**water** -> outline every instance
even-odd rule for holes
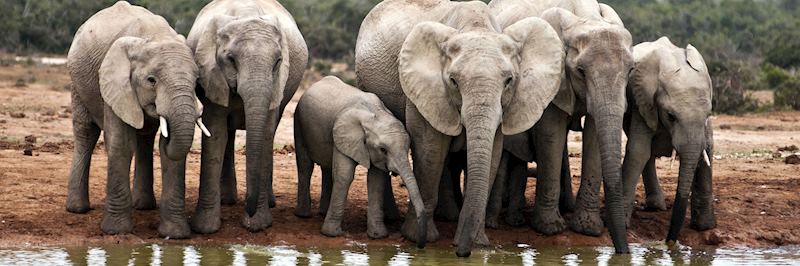
[[[669,248],[661,244],[632,244],[632,253],[628,255],[615,255],[612,247],[557,247],[535,248],[523,244],[513,247],[473,250],[472,257],[465,259],[455,257],[453,249],[429,247],[421,251],[411,246],[369,246],[357,243],[352,243],[342,249],[320,248],[298,248],[291,246],[267,246],[245,245],[213,246],[151,245],[79,247],[45,247],[10,249],[0,249],[0,265],[215,265],[398,265],[495,265],[500,264],[523,265],[620,265],[624,264],[637,265],[800,265],[800,246],[763,249],[743,248],[693,248],[687,247]]]

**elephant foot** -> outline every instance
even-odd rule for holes
[[[127,234],[133,232],[133,226],[132,219],[130,214],[116,215],[112,215],[106,212],[101,223],[101,229],[103,233],[108,234],[114,235],[121,234]]]
[[[133,205],[134,209],[139,210],[153,210],[157,208],[156,200],[154,195],[150,194],[151,195],[147,195],[135,196],[134,198]]]
[[[478,246],[486,247],[487,246],[491,246],[491,244],[486,234],[484,229],[480,228],[474,243]]]
[[[294,215],[301,218],[309,218],[311,217],[311,213],[310,208],[309,206],[297,206],[294,212]]]
[[[601,235],[604,224],[599,211],[588,211],[584,209],[578,209],[573,216],[569,224],[572,231],[585,235],[592,236],[599,236]]]
[[[663,211],[667,210],[667,209],[665,201],[663,194],[660,194],[656,195],[646,196],[645,207],[645,211]]]
[[[69,199],[67,200],[66,209],[67,211],[72,213],[83,214],[89,212],[91,209],[88,199],[82,200]]]
[[[696,230],[701,231],[708,230],[716,227],[716,218],[713,209],[709,208],[705,210],[702,209],[695,212],[693,210],[690,220],[690,227]]]
[[[258,209],[256,213],[251,217],[245,213],[242,221],[242,225],[251,232],[258,232],[270,227],[273,221],[272,216],[270,210],[266,209]]]
[[[487,216],[485,219],[485,226],[489,228],[496,229],[499,227],[498,216],[499,215],[490,215],[492,216]]]
[[[185,239],[190,237],[191,233],[190,226],[183,218],[178,221],[169,221],[163,218],[158,227],[158,232],[160,236],[165,237],[172,239]]]
[[[524,225],[525,221],[525,219],[523,213],[519,210],[507,210],[505,217],[505,219],[506,223],[512,226],[517,227]]]
[[[191,219],[191,227],[192,231],[202,234],[210,234],[218,231],[221,226],[220,209],[203,209],[197,211]]]
[[[565,221],[556,208],[544,209],[540,209],[535,207],[531,223],[531,227],[536,231],[543,234],[548,235],[552,235],[560,233],[566,229],[566,225]]]
[[[274,193],[269,193],[268,205],[270,209],[276,207],[276,199]]]
[[[409,240],[413,242],[417,242],[417,221],[416,217],[411,218],[407,217],[401,228],[401,233],[404,238]],[[433,242],[439,239],[439,233],[433,220],[429,218],[427,224],[427,242]]]
[[[435,209],[434,216],[436,220],[443,221],[450,221],[448,222],[458,221],[459,216],[460,212],[459,208],[453,204],[441,204]]]
[[[375,222],[377,223],[369,223],[368,225],[367,234],[370,239],[379,239],[386,238],[388,235],[388,231],[384,223],[380,222]]]
[[[340,236],[344,234],[343,230],[341,228],[341,224],[339,223],[329,222],[325,221],[323,225],[321,231],[322,234],[329,237],[335,237]]]

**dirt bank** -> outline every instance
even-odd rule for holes
[[[376,244],[405,244],[399,233],[400,222],[389,223],[390,237],[380,240],[369,240],[366,234],[366,183],[364,170],[359,167],[358,176],[351,189],[343,228],[347,233],[344,237],[330,238],[318,233],[323,220],[320,216],[307,219],[297,218],[292,214],[296,197],[296,171],[293,153],[277,153],[275,157],[275,189],[278,203],[273,212],[275,224],[263,233],[249,233],[239,225],[243,204],[223,208],[223,226],[219,232],[209,235],[195,235],[189,240],[165,240],[157,236],[158,211],[134,211],[135,228],[133,234],[118,236],[103,235],[99,228],[104,204],[106,155],[102,148],[97,149],[93,159],[90,178],[91,213],[80,215],[64,211],[67,177],[72,156],[69,94],[64,88],[68,80],[62,67],[0,66],[0,203],[0,247],[25,245],[66,245],[167,242],[207,244],[223,243],[291,244],[301,246],[335,246],[354,241]],[[791,112],[719,117],[714,120],[716,142],[714,187],[718,224],[716,229],[700,232],[687,228],[682,231],[681,242],[692,245],[740,245],[763,246],[800,244],[800,165],[785,164],[782,159],[791,153],[786,151],[774,156],[779,146],[800,145],[800,113]],[[587,237],[568,231],[555,236],[543,236],[528,228],[514,228],[504,225],[498,230],[486,229],[491,242],[501,245],[523,243],[538,245],[611,245],[609,237]],[[634,215],[628,239],[633,242],[661,241],[665,236],[671,212],[639,212]],[[187,215],[192,215],[197,196],[199,163],[199,140],[189,157],[187,179]],[[669,208],[674,195],[678,164],[670,168],[668,159],[658,161],[658,172],[666,192]],[[291,117],[294,106],[292,102],[284,116],[277,142],[281,145],[291,143]],[[443,237],[433,245],[448,246],[455,231],[456,223],[438,222],[438,227]],[[312,196],[314,210],[318,207],[320,173],[317,168],[313,178]],[[396,178],[393,183],[402,211],[407,207],[407,195]],[[571,158],[574,186],[578,187],[580,158]],[[244,157],[240,151],[236,159],[238,176],[244,176]],[[579,133],[570,136],[570,151],[579,152]],[[160,165],[155,159],[156,193],[160,193]],[[531,179],[528,184],[528,207],[532,204],[535,180]],[[240,201],[245,184],[239,183]],[[237,148],[242,146],[244,137],[237,139]],[[30,149],[31,156],[24,155],[26,149]],[[641,185],[638,200],[642,199]]]

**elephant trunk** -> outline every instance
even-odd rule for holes
[[[698,164],[704,151],[704,147],[703,143],[697,144],[692,143],[675,147],[678,149],[680,158],[680,167],[678,179],[678,184],[676,196],[673,207],[668,234],[666,239],[667,243],[671,243],[677,240],[680,231],[683,225],[689,197],[693,181]]]
[[[621,177],[621,130],[624,111],[624,107],[612,105],[606,105],[604,106],[599,106],[591,119],[594,119],[596,127],[600,151],[601,165],[605,196],[605,204],[608,214],[608,224],[607,226],[617,253],[629,253],[629,249],[627,239],[624,204],[622,180]]]
[[[167,121],[169,134],[169,138],[164,138],[167,142],[165,153],[166,157],[173,161],[184,160],[192,145],[195,126],[195,121],[198,117],[196,103],[196,97],[193,92],[194,90],[194,82],[186,80],[184,81],[172,81],[171,84],[176,84],[171,86],[175,91],[170,100],[169,107],[164,115]]]
[[[471,253],[472,245],[476,239],[481,229],[483,231],[485,214],[490,190],[493,183],[494,176],[490,175],[494,144],[500,120],[499,116],[492,116],[491,114],[501,113],[499,102],[495,104],[483,99],[490,99],[494,97],[481,97],[478,103],[465,103],[462,114],[465,118],[464,123],[466,129],[467,147],[467,172],[468,176],[464,201],[464,205],[460,213],[457,234],[457,257],[468,257]]]
[[[424,205],[416,179],[411,169],[410,164],[407,159],[402,163],[397,164],[398,173],[401,177],[408,191],[409,198],[413,205],[417,216],[417,248],[424,248],[427,240],[427,218],[425,214]]]
[[[246,129],[246,186],[245,209],[248,215],[253,216],[257,211],[260,193],[261,185],[267,175],[266,162],[265,156],[271,155],[272,147],[267,147],[269,130],[268,126],[270,123],[269,119],[270,105],[273,95],[272,70],[263,62],[269,62],[265,58],[259,62],[245,62],[246,68],[240,67],[238,93],[243,98]]]

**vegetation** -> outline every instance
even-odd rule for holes
[[[654,40],[667,35],[676,45],[683,46],[691,42],[704,55],[715,85],[715,111],[729,113],[755,110],[756,103],[745,95],[745,89],[771,89],[776,91],[776,104],[780,108],[786,106],[800,109],[800,78],[797,74],[800,61],[800,0],[604,0],[618,12],[633,36],[635,43]],[[96,11],[113,4],[115,0],[5,0],[0,13],[0,27],[3,33],[0,37],[0,50],[18,53],[42,52],[53,53],[66,53],[77,28]],[[284,5],[294,16],[308,43],[311,57],[337,60],[352,63],[354,44],[363,17],[379,0],[283,0]],[[189,32],[195,15],[209,0],[130,0],[131,3],[144,6],[165,17],[178,32],[185,34]]]

